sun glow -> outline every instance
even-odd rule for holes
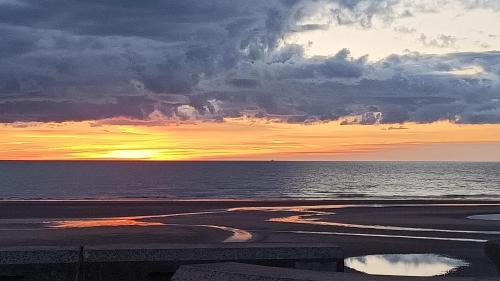
[[[500,139],[500,125],[463,125],[446,122],[438,122],[430,124],[420,124],[410,123],[398,125],[343,125],[339,122],[325,122],[314,124],[292,124],[261,119],[233,118],[220,122],[203,122],[178,125],[170,124],[150,126],[146,125],[126,125],[126,120],[107,120],[83,122],[48,123],[0,125],[0,159],[5,160],[213,160],[217,159],[286,160],[369,160],[377,159],[398,160],[458,160],[462,159],[481,160],[500,160]]]
[[[148,150],[141,149],[137,150],[114,150],[104,153],[100,155],[96,155],[97,158],[121,159],[154,159],[157,154],[158,154],[158,150]],[[86,154],[80,154],[83,156]]]

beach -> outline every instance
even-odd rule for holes
[[[453,276],[498,276],[494,265],[484,253],[484,241],[500,238],[500,221],[494,216],[481,216],[500,213],[500,201],[446,200],[266,200],[179,200],[172,201],[128,200],[101,201],[97,200],[59,201],[35,201],[0,201],[0,246],[91,245],[162,243],[307,242],[328,242],[337,244],[343,248],[347,257],[375,254],[437,254],[462,260],[469,264],[449,274]]]

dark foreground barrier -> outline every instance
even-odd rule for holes
[[[80,268],[82,257],[81,249],[77,247],[7,247],[5,248],[0,248],[0,281],[8,280],[11,281],[48,281],[71,280],[78,280],[82,277]]]
[[[343,251],[338,247],[331,244],[264,243],[225,243],[221,244],[137,245],[87,247],[84,252],[85,262],[85,276],[91,281],[108,281],[169,280],[178,267],[185,264],[210,263],[229,261],[285,267],[304,267],[332,263],[335,269],[343,271]]]
[[[343,271],[343,251],[338,247],[331,244],[318,243],[314,244],[280,243],[223,243],[219,244],[177,244],[92,246],[80,248],[9,248],[0,249],[0,281],[6,280],[43,281],[47,280],[54,281],[66,280],[79,281],[138,281],[169,280],[175,272],[181,265],[223,262],[227,261],[283,267],[317,269],[317,268]]]
[[[179,270],[173,275],[172,281],[498,281],[498,278],[452,277],[407,277],[385,276],[374,276],[352,273],[343,273],[323,272],[282,268],[236,263],[219,263],[217,264],[191,265],[181,266]]]
[[[495,240],[497,241],[488,241],[485,245],[485,251],[488,257],[496,264],[499,275],[500,275],[500,240]]]

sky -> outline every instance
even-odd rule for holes
[[[145,1],[124,0],[0,0],[0,160],[75,160],[79,159],[192,160],[422,160],[500,161],[500,2],[496,0],[266,0]]]

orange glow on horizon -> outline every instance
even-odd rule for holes
[[[430,124],[420,124],[410,123],[399,125],[342,125],[338,122],[328,122],[313,124],[294,124],[275,122],[260,119],[234,118],[219,122],[205,122],[177,125],[173,124],[154,126],[127,124],[126,120],[120,120],[119,125],[109,122],[85,122],[6,124],[0,125],[0,160],[214,160],[235,159],[258,160],[345,160],[354,159],[359,160],[386,159],[394,150],[404,154],[417,148],[421,151],[409,155],[407,160],[419,159],[419,154],[429,151],[438,151],[451,147],[475,157],[478,151],[483,151],[489,160],[500,160],[496,155],[491,156],[490,146],[500,147],[500,125],[489,124],[481,125],[461,125],[442,121]],[[449,151],[451,157],[457,153]],[[473,145],[479,149],[470,149]]]

